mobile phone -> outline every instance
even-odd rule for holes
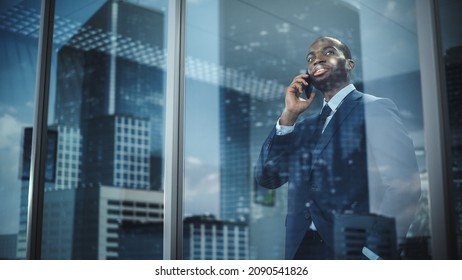
[[[309,76],[307,80],[308,84],[309,83],[308,85],[304,90],[305,97],[308,99],[310,97],[311,93],[312,91],[313,93],[314,88],[311,77],[311,75],[309,75],[308,71],[306,71],[306,75],[307,73]]]

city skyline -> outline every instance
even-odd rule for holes
[[[200,165],[203,171],[207,168],[207,176],[210,184],[215,185],[210,192],[211,197],[216,197],[217,180],[213,179],[219,176],[218,164],[220,160],[218,156],[218,134],[219,126],[217,121],[213,121],[218,118],[218,109],[210,110],[210,105],[201,103],[197,100],[190,99],[190,107],[195,109],[193,116],[196,118],[196,121],[190,121],[186,128],[187,134],[191,140],[186,143],[186,160],[192,164]],[[187,68],[186,75],[196,79],[216,83],[216,74],[211,75],[199,74],[202,73],[212,73],[220,68],[216,57],[204,57],[194,58],[195,50],[191,54],[187,59]],[[205,120],[211,131],[216,131],[215,141],[211,141],[210,145],[213,152],[204,152],[202,146],[193,144],[201,141],[193,131],[195,131],[196,123],[204,123]],[[21,132],[13,127],[28,126],[24,120],[18,119],[12,114],[7,114],[1,117],[5,127],[12,127],[13,131],[9,134],[4,137],[18,139]],[[264,92],[268,92],[276,94],[283,91],[284,85],[269,81],[268,88],[264,88]],[[58,22],[60,27],[72,27],[73,32],[69,34],[73,35],[78,30],[79,22],[70,22],[65,18],[59,18],[62,22]],[[24,17],[29,15],[34,12],[38,14],[38,10],[31,10],[20,6],[15,8],[15,16],[21,15]],[[211,104],[218,104],[218,96],[212,93],[204,93],[203,99],[209,100]],[[82,12],[77,16],[72,16],[73,19],[80,20],[86,20],[89,16],[81,16],[86,14]],[[204,7],[191,3],[189,12],[196,15],[195,6]],[[157,61],[162,61],[165,54],[165,50],[160,50]],[[32,109],[33,100],[24,100],[22,104],[28,104],[29,108]],[[63,44],[68,37],[59,37],[58,44]],[[29,113],[25,112],[21,112],[22,118],[27,120],[26,116],[31,114],[31,109]],[[165,11],[165,7],[161,2],[163,1],[158,1],[156,5]],[[203,204],[197,204],[198,212],[203,212]],[[204,188],[199,185],[187,189],[201,189]],[[231,75],[243,75],[238,72],[230,72]],[[34,81],[33,74],[29,75],[31,83]],[[185,209],[191,209],[190,204],[188,202]],[[197,182],[202,180],[198,179],[187,180]],[[17,201],[17,198],[12,198],[7,201]],[[218,46],[217,39],[212,39],[212,42],[216,41],[215,45]],[[50,118],[54,115],[54,111],[50,111]],[[210,52],[212,56],[216,56],[215,52]],[[8,192],[7,196],[15,195]],[[367,13],[362,12],[362,16],[367,15]],[[238,88],[241,88],[241,85],[234,85]],[[193,27],[190,32],[194,31],[197,32]],[[213,105],[212,107],[218,108],[218,105]],[[191,195],[197,191],[190,191]],[[19,160],[14,158],[13,163]],[[219,207],[215,206],[211,209],[216,209]],[[33,89],[32,84],[28,88]],[[192,201],[195,199],[190,199],[187,201]],[[195,211],[188,211],[187,212],[192,213]],[[212,29],[209,25],[208,30]],[[71,9],[70,6],[65,9]],[[86,8],[89,10],[92,6]],[[98,5],[105,1],[101,1]],[[63,32],[59,34],[67,34]],[[210,115],[202,115],[206,113]],[[192,176],[192,173],[187,174]],[[5,19],[8,20],[10,16]],[[212,10],[218,7],[212,8]],[[403,25],[408,26],[409,24]]]
[[[258,140],[258,133],[263,133],[266,128],[272,125],[280,110],[279,105],[262,105],[262,103],[277,99],[283,93],[288,75],[275,78],[261,70],[266,66],[249,65],[250,70],[240,68],[238,61],[231,61],[237,65],[225,65],[223,57],[227,55],[232,60],[235,54],[252,47],[254,52],[259,50],[258,43],[267,47],[273,42],[269,39],[249,41],[245,38],[231,36],[222,42],[218,34],[228,34],[231,30],[220,29],[219,25],[211,26],[204,17],[199,22],[189,22],[188,33],[191,38],[197,37],[209,41],[213,51],[199,50],[196,41],[189,44],[186,55],[186,105],[185,148],[185,195],[184,212],[185,216],[198,215],[209,213],[221,218],[220,190],[223,186],[223,170],[225,157],[219,151],[225,147],[226,138],[220,134],[224,121],[220,113],[224,100],[224,91],[239,93],[253,101],[246,108],[256,107],[252,114],[261,114],[265,119],[261,120],[253,119],[257,128],[252,128],[253,146],[243,147],[251,153],[255,153]],[[14,77],[11,83],[20,85],[12,105],[0,101],[0,123],[5,134],[0,137],[0,153],[6,159],[11,159],[12,165],[0,172],[1,181],[9,187],[0,186],[3,194],[1,206],[4,211],[16,212],[18,217],[19,196],[17,189],[7,192],[3,189],[21,188],[18,178],[19,154],[18,144],[22,136],[22,129],[31,126],[33,107],[33,98],[24,92],[33,92],[34,82],[34,73],[28,71],[24,84],[18,83],[23,77]],[[364,50],[359,59],[363,65],[364,85],[366,90],[384,92],[383,87],[394,90],[398,88],[405,92],[420,92],[419,72],[415,57],[398,72],[392,72],[388,66],[380,73],[370,64],[372,39],[367,43],[368,34],[361,34],[359,45],[355,50]],[[159,42],[155,45],[145,44],[127,35],[119,37],[120,41],[117,57],[132,65],[142,65],[142,69],[136,76],[150,67],[157,67],[164,72],[167,53],[164,42]],[[79,50],[87,50],[92,47],[95,52],[110,52],[102,46],[85,44],[85,37],[95,36],[100,43],[110,38],[110,33],[100,26],[86,27],[84,23],[91,17],[80,17],[86,19],[80,23],[62,18],[58,25],[62,28],[66,22],[73,30],[60,38],[55,46],[56,51],[61,50],[65,44]],[[403,97],[398,93],[390,97],[400,100],[399,106],[416,141],[419,154],[424,153],[421,126],[419,101],[415,102],[410,96]],[[35,59],[33,33],[23,36],[1,25],[0,36],[11,40],[0,43],[5,49],[18,48],[21,56],[25,57],[31,65]],[[206,1],[189,2],[191,16],[200,13],[200,4],[208,3],[212,12],[222,11],[219,5]],[[14,233],[18,227],[11,218],[1,217],[0,223],[3,233]],[[299,26],[293,21],[288,25],[278,25],[281,34]],[[61,114],[50,105],[50,127]],[[287,67],[286,73],[298,72],[303,67],[303,63]],[[49,103],[57,102],[56,92],[62,90],[52,85],[52,97]],[[234,52],[220,53],[221,47],[227,43]],[[17,63],[26,59],[11,57],[4,57],[6,61]],[[373,13],[362,10],[360,16],[363,21]],[[274,12],[275,6],[269,5],[261,14]],[[59,71],[59,61],[54,60],[53,65],[55,73]],[[123,46],[135,46],[132,51],[122,51]],[[421,167],[425,168],[425,157],[421,154],[420,159]],[[156,140],[151,143],[162,141],[162,133],[158,133]],[[408,34],[411,27],[406,24],[403,32]],[[10,71],[20,73],[21,69],[17,66]],[[55,178],[64,180],[66,176],[62,173]],[[260,29],[256,31],[262,38],[266,36]],[[401,46],[407,40],[401,40],[394,47]],[[238,4],[249,8],[248,3],[244,1]],[[162,106],[162,99],[153,100]],[[0,85],[0,89],[4,92],[6,87]],[[381,61],[374,61],[375,68]],[[261,106],[268,106],[259,113]],[[390,81],[396,81],[394,85],[390,85]],[[249,202],[255,198],[248,196]],[[102,143],[109,140],[101,138]],[[322,29],[312,33],[321,33]],[[407,22],[413,19],[402,19]],[[302,47],[300,53],[306,51]],[[70,89],[76,85],[71,83]],[[70,112],[65,108],[62,112]],[[208,134],[203,134],[205,128]],[[219,19],[218,12],[215,19]],[[162,122],[156,124],[164,126]],[[249,191],[253,187],[249,184]],[[15,175],[11,175],[14,169]],[[163,93],[164,89],[158,91]]]

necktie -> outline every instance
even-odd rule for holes
[[[322,133],[323,128],[325,124],[327,117],[329,116],[332,111],[330,107],[326,104],[323,108],[320,115],[318,120],[316,129],[313,135],[312,141],[312,144],[316,144],[318,141]]]

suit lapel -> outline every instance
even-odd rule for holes
[[[342,103],[339,107],[326,127],[318,142],[313,150],[313,158],[316,158],[324,149],[330,141],[340,128],[342,123],[344,122],[346,118],[350,115],[353,110],[360,102],[362,96],[363,95],[359,92],[355,90],[348,94]]]

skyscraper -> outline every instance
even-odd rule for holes
[[[143,256],[162,257],[162,235],[152,234],[141,227],[134,231],[127,230],[126,223],[163,223],[162,162],[163,145],[164,73],[162,67],[163,31],[163,12],[122,1],[115,0],[104,3],[57,52],[56,96],[54,123],[48,132],[49,140],[49,158],[47,166],[43,219],[42,259],[99,259],[136,258],[136,252]],[[23,184],[20,225],[21,231],[18,237],[18,257],[25,258],[25,234],[27,215],[28,165],[30,161],[23,160]],[[140,234],[145,242],[153,245],[143,247],[146,251],[132,250],[130,238],[134,234]],[[30,133],[25,133],[24,155],[30,155]],[[126,247],[130,252],[122,252]]]
[[[240,221],[225,221],[217,219],[212,215],[205,215],[201,216],[193,216],[184,219],[184,258],[192,260],[239,260],[248,259],[248,255],[249,231],[247,223]]]
[[[56,124],[80,128],[82,136],[82,184],[101,183],[118,186],[115,182],[115,176],[111,175],[117,156],[126,156],[132,158],[131,163],[138,162],[135,166],[126,166],[133,172],[131,182],[123,187],[159,190],[161,186],[161,158],[162,154],[164,73],[157,60],[160,55],[155,51],[163,47],[163,13],[121,1],[108,1],[88,21],[74,37],[58,51],[57,88],[55,111]],[[98,132],[103,126],[105,130],[104,137]],[[105,146],[112,142],[113,152]],[[125,145],[121,151],[117,151],[117,145]],[[99,176],[94,173],[95,167],[98,167]],[[129,123],[133,126],[119,130]],[[148,30],[139,26],[149,26]],[[129,137],[130,133],[130,142],[124,142]]]
[[[19,175],[21,181],[20,204],[18,237],[17,235],[16,257],[22,259],[26,257],[26,239],[28,212],[28,201],[31,157],[32,149],[32,137],[33,129],[29,127],[23,129],[21,148],[21,155]],[[55,190],[55,186],[58,162],[57,158],[58,154],[58,132],[54,129],[49,129],[47,132],[48,136],[46,157],[45,180],[45,191]]]
[[[346,214],[341,215],[336,215],[334,219],[334,253],[336,259],[374,259],[378,258],[387,259],[395,259],[398,257],[396,249],[396,230],[394,218],[389,218],[372,214],[368,215]]]
[[[445,63],[446,77],[446,84],[448,99],[450,125],[452,160],[453,191],[454,219],[455,219],[457,244],[457,251],[459,258],[462,256],[462,46],[460,46],[451,48],[446,51]]]

